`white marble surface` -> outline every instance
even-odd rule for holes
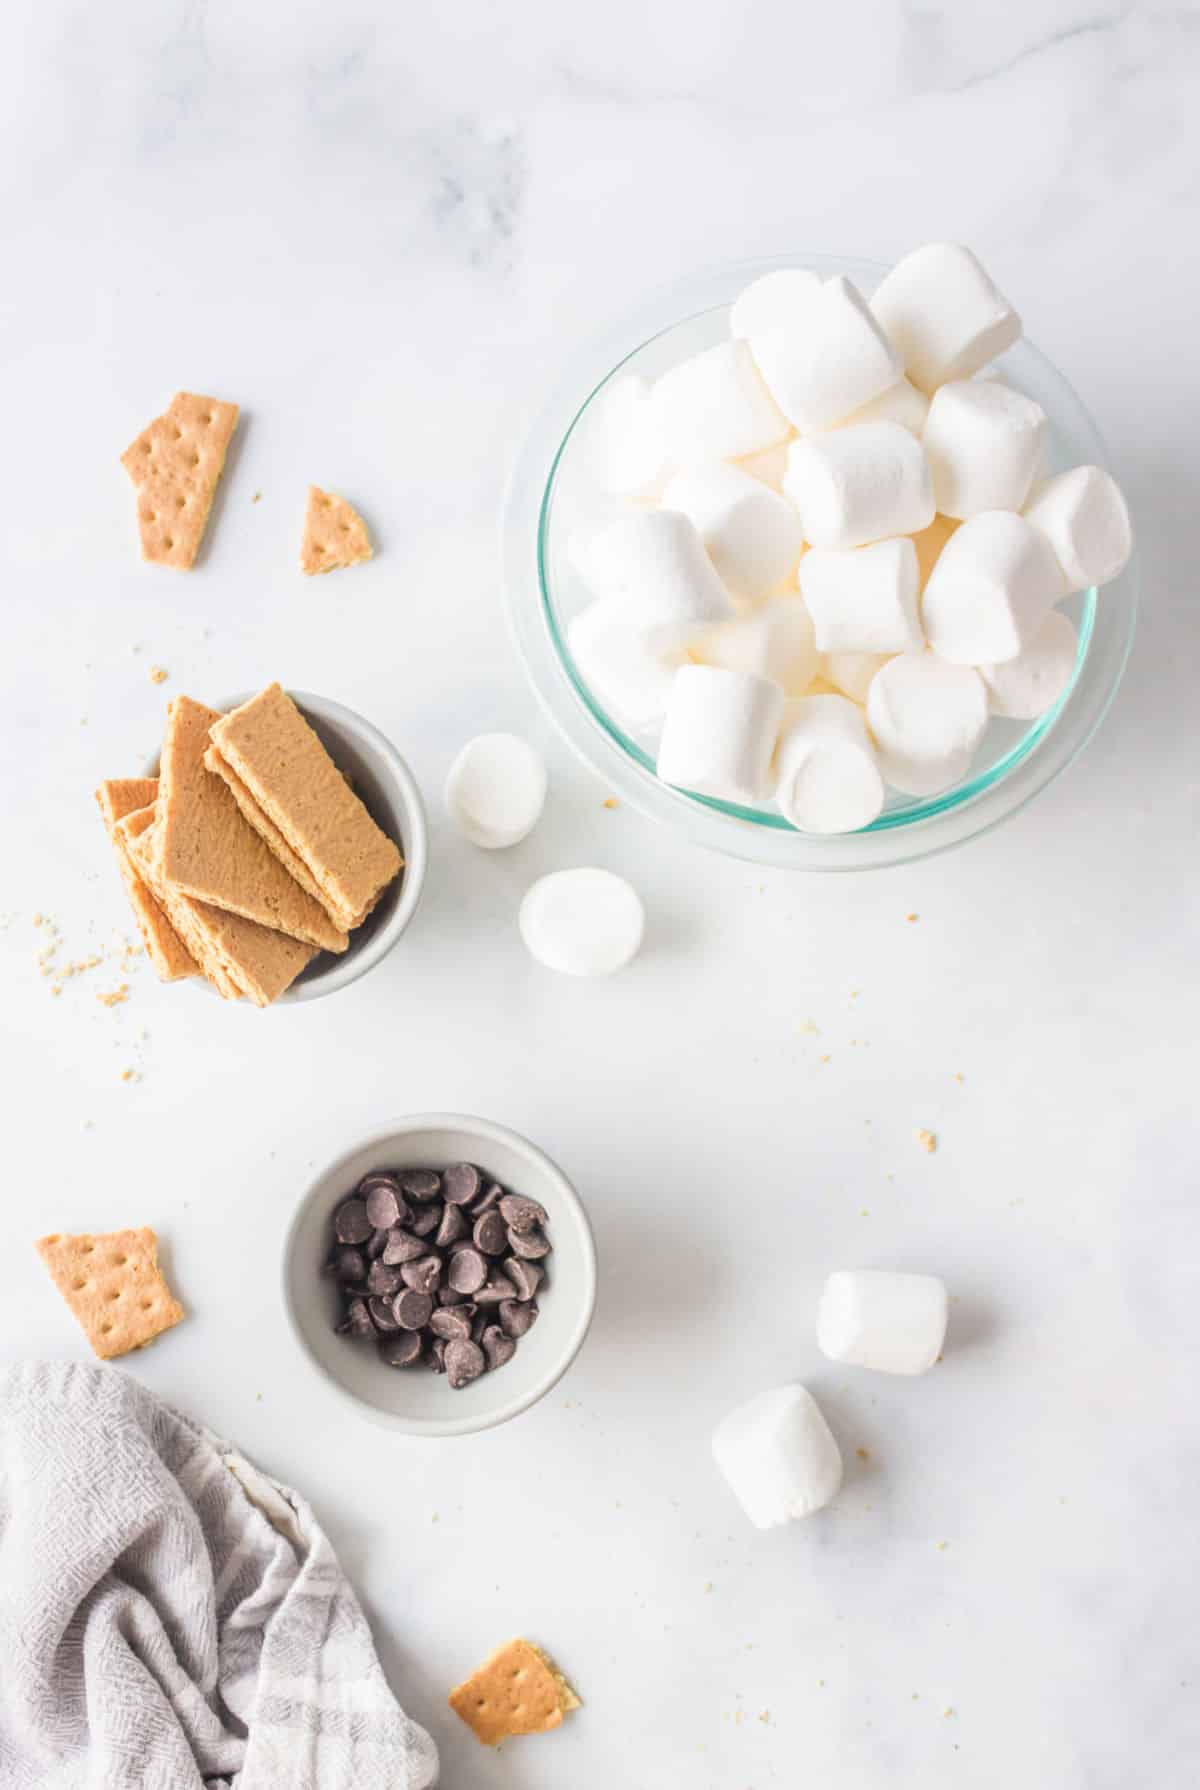
[[[5,1190],[0,1210],[0,1353],[83,1351],[29,1249],[43,1229],[155,1223],[192,1316],[130,1369],[310,1494],[362,1590],[398,1692],[440,1738],[448,1786],[757,1790],[774,1785],[1183,1790],[1200,1740],[1196,1646],[1200,1226],[1196,1220],[1195,580],[1200,24],[1196,9],[1033,0],[1002,6],[645,4],[412,7],[15,0],[0,64],[3,662]],[[928,865],[846,881],[794,880],[691,852],[621,809],[550,738],[509,650],[500,611],[495,523],[507,458],[550,365],[649,286],[705,262],[795,245],[886,258],[934,234],[974,243],[1099,418],[1140,524],[1145,615],[1118,705],[1081,763],[1003,830]],[[334,1001],[257,1016],[136,975],[127,1006],[97,1005],[109,966],[51,996],[35,965],[34,911],[54,916],[71,957],[127,924],[89,793],[99,777],[138,769],[172,690],[213,699],[275,677],[340,698],[375,719],[409,756],[433,802],[434,864],[421,919],[383,970]],[[360,1425],[311,1380],[286,1337],[274,1285],[281,1230],[310,1169],[384,1114],[434,1107],[484,1112],[541,1139],[576,1178],[593,1212],[603,1264],[599,1317],[578,1368],[544,1405],[506,1430],[448,1446],[409,1445]],[[119,450],[180,383],[239,399],[248,413],[203,567],[186,580],[139,565]],[[708,1461],[709,1429],[732,1401],[793,1374],[811,1379],[846,1449],[849,1483],[832,1510],[786,1532],[750,1533]],[[860,1263],[940,1270],[958,1298],[945,1365],[912,1384],[836,1370],[816,1357],[810,1314],[825,1270]],[[585,861],[632,876],[651,914],[647,952],[626,976],[594,987],[556,979],[527,960],[514,929],[518,895],[535,873]],[[513,853],[483,857],[449,836],[435,792],[461,740],[483,726],[514,727],[545,743],[554,781],[546,824]],[[576,1677],[588,1705],[560,1735],[484,1755],[444,1710],[444,1689],[511,1630],[542,1638]],[[348,577],[305,582],[293,568],[304,487],[311,478],[359,499],[379,534],[377,561]]]

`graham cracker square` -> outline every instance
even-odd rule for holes
[[[469,1678],[449,1693],[449,1706],[470,1727],[482,1744],[494,1746],[513,1736],[548,1731],[560,1725],[564,1714],[580,1706],[580,1700],[566,1679],[541,1648],[516,1637],[497,1649]]]
[[[137,491],[137,514],[143,559],[185,570],[193,566],[206,528],[215,492],[239,415],[238,405],[183,392],[176,394],[165,413],[147,426],[120,458]]]
[[[156,778],[108,780],[99,786],[95,794],[129,900],[143,938],[148,959],[161,981],[168,982],[195,976],[200,973],[198,965],[173,927],[167,914],[141,875],[130,854],[126,838],[117,830],[117,823],[128,816],[141,812],[147,813],[147,824],[152,824],[158,785]]]
[[[56,1287],[83,1330],[97,1357],[107,1360],[144,1346],[183,1317],[185,1312],[168,1287],[157,1265],[157,1239],[154,1230],[146,1227],[103,1234],[50,1234],[34,1244]]]

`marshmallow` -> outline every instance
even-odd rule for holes
[[[1029,642],[1015,658],[997,665],[982,665],[979,669],[988,691],[991,713],[1009,719],[1034,720],[1048,711],[1070,685],[1076,667],[1078,646],[1076,631],[1071,621],[1060,610],[1050,610]]]
[[[798,508],[805,537],[812,547],[846,550],[887,538],[917,533],[933,520],[935,508],[927,460],[921,443],[899,423],[879,421],[794,441],[789,447],[784,493]]]
[[[929,652],[896,656],[880,669],[870,684],[866,703],[868,725],[879,752],[880,767],[886,781],[898,790],[917,796],[934,795],[962,779],[985,732],[988,720],[988,697],[981,676],[973,669],[945,662]]]
[[[962,520],[988,510],[1020,510],[1028,497],[1042,460],[1046,423],[1045,412],[1034,401],[997,380],[956,380],[942,385],[932,398],[923,435],[938,512]]]
[[[783,712],[784,696],[778,685],[761,677],[716,667],[687,664],[675,674],[658,751],[657,774],[663,782],[699,794],[746,805],[758,805],[769,788],[769,769]]]
[[[946,543],[959,526],[958,521],[938,514],[928,526],[911,537],[917,553],[920,589],[923,591],[935,564]]]
[[[779,324],[753,339],[754,356],[771,395],[788,419],[801,431],[823,430],[837,423],[897,383],[905,370],[861,295],[850,281],[839,275],[827,282],[790,324]]]
[[[820,1300],[817,1322],[817,1346],[830,1359],[893,1374],[916,1375],[926,1372],[940,1358],[948,1320],[947,1290],[940,1278],[922,1274],[876,1271],[841,1271],[828,1276]]]
[[[776,801],[785,818],[800,831],[825,835],[855,831],[870,824],[882,810],[885,792],[874,749],[858,706],[836,693],[805,696],[788,704],[776,752]]]
[[[800,588],[814,625],[819,651],[888,654],[920,650],[925,643],[918,615],[919,580],[917,554],[912,541],[902,536],[843,552],[812,548],[802,560],[799,572]]]
[[[843,1465],[839,1448],[815,1400],[803,1385],[794,1383],[763,1392],[725,1417],[712,1436],[712,1451],[717,1464],[753,1525],[765,1530],[808,1515],[830,1503],[842,1483]]]
[[[793,504],[735,465],[719,461],[685,468],[671,479],[663,491],[663,506],[686,515],[693,522],[720,578],[734,597],[751,603],[765,596],[793,574],[805,546],[799,516]]]
[[[895,421],[919,437],[924,427],[929,408],[929,398],[906,378],[902,379],[831,427],[839,428],[879,421]]]
[[[756,454],[743,457],[734,463],[743,471],[777,493],[781,492],[787,464],[787,442],[786,440]]]
[[[751,339],[771,329],[788,326],[799,319],[821,290],[822,282],[816,273],[800,269],[786,269],[769,273],[752,282],[733,303],[730,313],[730,326],[732,337]]]
[[[857,704],[865,703],[871,681],[891,655],[866,653],[845,653],[837,652],[822,655],[819,668],[820,675],[828,685],[852,699]]]
[[[596,477],[602,488],[616,495],[642,499],[657,498],[666,475],[665,455],[658,404],[653,400],[651,383],[639,375],[623,375],[608,383],[593,401],[589,416],[589,444],[596,469]]]
[[[872,296],[871,309],[900,356],[907,377],[929,394],[948,380],[965,379],[1013,345],[1022,333],[1021,320],[969,250],[957,244],[933,243],[911,252],[892,269]]]
[[[922,614],[928,643],[941,658],[962,665],[1000,663],[1015,657],[1031,639],[1045,614],[1065,593],[1065,579],[1048,541],[1022,516],[1008,512],[991,510],[966,520],[941,551],[922,596]]]
[[[499,732],[477,736],[463,747],[448,772],[445,789],[445,803],[453,821],[470,840],[486,849],[500,849],[514,845],[527,836],[541,816],[548,787],[545,762],[531,744],[512,734]]]
[[[707,633],[689,651],[694,662],[766,678],[779,685],[786,696],[799,696],[808,688],[818,669],[818,655],[812,621],[803,601],[797,594],[785,594],[771,599],[755,612],[723,624]]]
[[[600,701],[628,726],[636,730],[655,726],[665,713],[675,671],[683,661],[683,648],[659,650],[626,604],[616,598],[595,603],[573,619],[568,628],[568,646],[580,675]]]
[[[644,927],[644,908],[636,892],[623,878],[603,869],[581,868],[553,873],[537,880],[526,892],[519,911],[519,929],[530,954],[542,965],[568,975],[591,977],[612,974],[627,965],[640,948]]]
[[[686,646],[700,631],[734,614],[732,603],[691,519],[674,510],[635,512],[607,525],[598,534],[569,540],[568,553],[580,574],[599,598],[620,600],[663,651]]]
[[[1050,542],[1072,592],[1103,584],[1120,575],[1132,552],[1132,530],[1128,510],[1119,487],[1105,470],[1096,466],[1080,466],[1053,477],[1035,489],[1023,514]]]
[[[676,465],[739,457],[756,453],[787,438],[789,423],[768,391],[746,342],[738,340],[723,342],[675,366],[661,376],[654,389],[666,456]]]

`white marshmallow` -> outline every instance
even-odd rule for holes
[[[530,954],[544,966],[568,975],[591,977],[612,974],[625,966],[639,950],[644,930],[644,909],[637,893],[623,878],[603,869],[581,868],[553,873],[537,880],[526,892],[519,911],[519,929]]]
[[[821,290],[822,282],[816,273],[801,269],[788,269],[771,272],[752,282],[733,303],[730,313],[730,326],[732,337],[751,339],[771,329],[788,326],[797,321]]]
[[[599,598],[623,603],[657,647],[667,650],[685,646],[706,628],[733,615],[733,605],[691,519],[671,509],[630,513],[605,527],[597,534],[569,540],[568,552],[577,570]]]
[[[923,1274],[877,1271],[840,1271],[829,1276],[822,1293],[817,1318],[817,1344],[830,1359],[893,1374],[918,1376],[932,1367],[942,1353],[948,1317],[948,1292],[940,1278]]]
[[[902,536],[843,552],[814,548],[806,554],[799,568],[800,589],[813,621],[819,651],[886,654],[920,650],[925,642],[918,615],[919,581],[917,553],[911,540]]]
[[[763,1392],[725,1417],[712,1436],[712,1451],[717,1464],[753,1525],[765,1530],[808,1515],[828,1504],[840,1488],[844,1468],[839,1448],[815,1400],[803,1385],[794,1383]]]
[[[611,382],[594,399],[589,418],[589,445],[600,486],[613,494],[638,499],[657,498],[667,473],[660,415],[650,382],[639,375],[622,375]]]
[[[685,468],[668,482],[661,498],[665,507],[690,517],[722,581],[734,597],[751,603],[765,596],[793,574],[804,548],[803,532],[796,507],[738,466],[719,461]]]
[[[880,669],[870,684],[866,704],[868,725],[878,748],[880,767],[886,781],[895,788],[912,795],[928,797],[963,779],[988,723],[988,699],[984,683],[976,670],[945,662],[929,652],[896,656]]]
[[[707,633],[689,651],[694,662],[766,678],[779,685],[787,696],[800,696],[808,687],[818,670],[818,656],[812,619],[798,594],[786,594],[773,598],[752,613],[723,624]]]
[[[787,440],[757,454],[746,456],[734,462],[743,471],[777,493],[781,493],[787,464]]]
[[[596,602],[571,621],[568,630],[568,646],[579,673],[605,707],[634,731],[655,726],[665,713],[675,671],[684,660],[683,648],[659,649],[626,604],[617,599]]]
[[[445,783],[445,801],[452,820],[469,839],[485,849],[501,849],[516,844],[527,836],[541,816],[547,792],[547,771],[542,757],[527,741],[509,733],[498,732],[477,736],[465,745],[454,760]]]
[[[657,774],[663,782],[692,792],[747,805],[757,805],[768,792],[770,763],[783,713],[784,695],[778,685],[761,677],[715,667],[687,664],[675,674],[658,751]]]
[[[911,252],[890,271],[872,297],[871,308],[901,358],[906,374],[918,387],[930,393],[948,380],[965,379],[1013,345],[1022,333],[1021,321],[970,250],[957,244],[933,243]]]
[[[789,420],[802,432],[830,428],[898,382],[905,370],[862,296],[848,279],[838,276],[826,282],[791,324],[778,325],[753,338],[754,355],[771,395]]]
[[[1065,579],[1047,539],[1025,518],[1007,511],[984,512],[964,522],[941,550],[922,597],[922,614],[928,643],[941,658],[962,665],[1000,663],[1015,657],[1032,638],[1046,613],[1065,595]]]
[[[902,379],[831,427],[836,428],[850,427],[869,422],[895,421],[919,438],[924,427],[929,408],[930,399],[906,378]]]
[[[825,835],[855,831],[870,824],[882,810],[885,792],[875,753],[859,708],[847,698],[832,693],[805,696],[787,705],[775,759],[777,804],[787,820],[800,831]]]
[[[805,536],[811,546],[843,551],[882,539],[915,533],[930,524],[936,511],[924,447],[907,429],[894,422],[878,422],[842,429],[796,441],[790,445],[783,492],[798,508]]]
[[[757,453],[787,438],[789,424],[768,391],[746,341],[725,341],[684,361],[662,375],[654,388],[666,457],[677,465],[739,457]]]
[[[1041,466],[1046,426],[1045,413],[1037,403],[998,380],[955,380],[941,386],[933,396],[922,438],[929,461],[938,512],[962,520],[987,510],[1021,510]]]
[[[892,655],[865,653],[845,653],[837,652],[822,655],[819,666],[819,675],[834,689],[843,693],[859,705],[865,703],[870,684],[876,674]]]
[[[1069,591],[1079,591],[1111,581],[1124,569],[1132,550],[1132,529],[1128,509],[1119,487],[1105,470],[1096,466],[1080,466],[1055,476],[1036,488],[1023,514],[1048,539],[1063,570]]]
[[[1026,646],[1015,658],[1000,664],[980,666],[980,671],[988,690],[991,713],[1010,719],[1034,720],[1048,711],[1070,685],[1076,666],[1078,647],[1076,630],[1068,617],[1058,610],[1051,610]]]

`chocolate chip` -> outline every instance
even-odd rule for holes
[[[471,1332],[471,1339],[476,1345],[480,1343],[484,1329],[488,1327],[489,1319],[488,1311],[477,1311],[472,1321]]]
[[[428,1323],[433,1310],[433,1301],[429,1294],[410,1288],[406,1288],[393,1299],[391,1310],[396,1323],[405,1330],[418,1331]]]
[[[397,1228],[388,1233],[388,1241],[381,1258],[384,1263],[393,1265],[411,1261],[427,1253],[427,1245],[419,1238],[401,1229]]]
[[[548,1222],[548,1214],[538,1202],[523,1196],[509,1193],[504,1195],[499,1202],[500,1212],[508,1226],[514,1231],[523,1235]]]
[[[404,1194],[417,1201],[426,1202],[436,1197],[441,1190],[441,1178],[436,1172],[428,1170],[411,1170],[401,1176],[401,1187]]]
[[[349,1300],[343,1320],[336,1327],[339,1331],[355,1337],[363,1337],[373,1333],[373,1325],[365,1302],[359,1298]]]
[[[372,1233],[365,1246],[365,1253],[369,1259],[374,1260],[379,1258],[385,1249],[389,1233],[384,1229],[377,1228]]]
[[[544,1270],[535,1263],[527,1261],[519,1257],[511,1257],[504,1264],[504,1272],[512,1282],[519,1300],[525,1301],[533,1298],[544,1276]]]
[[[493,1182],[487,1185],[472,1205],[473,1216],[478,1217],[494,1207],[502,1196],[504,1189],[497,1183]]]
[[[467,1295],[448,1285],[444,1285],[438,1288],[437,1297],[438,1303],[443,1306],[456,1306],[467,1302]]]
[[[460,1338],[447,1342],[444,1357],[449,1385],[453,1389],[460,1389],[480,1377],[485,1370],[485,1358],[480,1348],[472,1341]]]
[[[442,1259],[435,1255],[426,1255],[406,1263],[398,1271],[405,1285],[418,1292],[425,1294],[432,1294],[438,1286],[442,1273]]]
[[[377,1346],[380,1357],[387,1366],[397,1368],[409,1367],[417,1361],[421,1353],[421,1338],[415,1331],[399,1331],[386,1337],[381,1337]]]
[[[550,1243],[538,1229],[523,1233],[515,1231],[510,1225],[507,1235],[508,1243],[514,1254],[525,1259],[540,1260],[550,1253],[551,1247]]]
[[[371,1263],[366,1279],[367,1289],[370,1294],[386,1298],[396,1293],[404,1283],[403,1278],[404,1271],[399,1267],[385,1264],[382,1260]]]
[[[473,1229],[473,1239],[477,1247],[488,1255],[495,1256],[503,1254],[506,1248],[507,1238],[506,1226],[503,1219],[498,1211],[491,1210],[476,1220]]]
[[[503,1365],[516,1354],[516,1342],[498,1326],[493,1324],[484,1329],[481,1339],[481,1345],[489,1370],[493,1370]]]
[[[421,1206],[411,1214],[407,1228],[415,1235],[423,1238],[436,1231],[440,1225],[443,1210],[440,1203]]]
[[[515,1296],[515,1288],[505,1275],[495,1274],[481,1287],[475,1292],[474,1296],[477,1304],[495,1306],[504,1301],[511,1301]]]
[[[435,1336],[448,1340],[458,1337],[469,1337],[475,1308],[467,1303],[463,1305],[446,1307],[434,1310],[429,1320],[429,1328]]]
[[[473,1248],[462,1248],[451,1256],[447,1274],[448,1283],[454,1290],[473,1296],[484,1284],[488,1275],[487,1263],[479,1251]]]
[[[387,1332],[393,1331],[399,1327],[394,1313],[393,1302],[381,1296],[373,1296],[367,1300],[367,1307],[371,1320],[377,1329]]]
[[[446,1372],[444,1356],[447,1344],[444,1338],[434,1338],[430,1345],[429,1356],[429,1365],[433,1372],[440,1374]]]
[[[400,1222],[402,1217],[399,1185],[391,1177],[374,1179],[369,1191],[360,1186],[360,1193],[365,1193],[367,1216],[376,1228],[386,1230]]]
[[[504,1334],[512,1338],[518,1338],[526,1334],[538,1317],[539,1309],[536,1303],[506,1300],[499,1306],[499,1321]]]
[[[342,1282],[361,1282],[366,1276],[366,1262],[362,1250],[349,1246],[343,1246],[336,1250],[332,1259],[332,1271],[336,1279]]]
[[[474,1199],[481,1189],[482,1178],[478,1169],[470,1163],[457,1163],[446,1169],[443,1176],[443,1190],[447,1204],[465,1204]]]
[[[447,1248],[465,1235],[467,1228],[467,1222],[459,1205],[449,1204],[444,1207],[442,1216],[435,1239],[436,1244],[442,1248]]]
[[[334,1225],[335,1235],[338,1241],[345,1244],[356,1244],[365,1242],[370,1235],[373,1227],[368,1217],[365,1204],[362,1200],[352,1197],[344,1202],[335,1214]]]

